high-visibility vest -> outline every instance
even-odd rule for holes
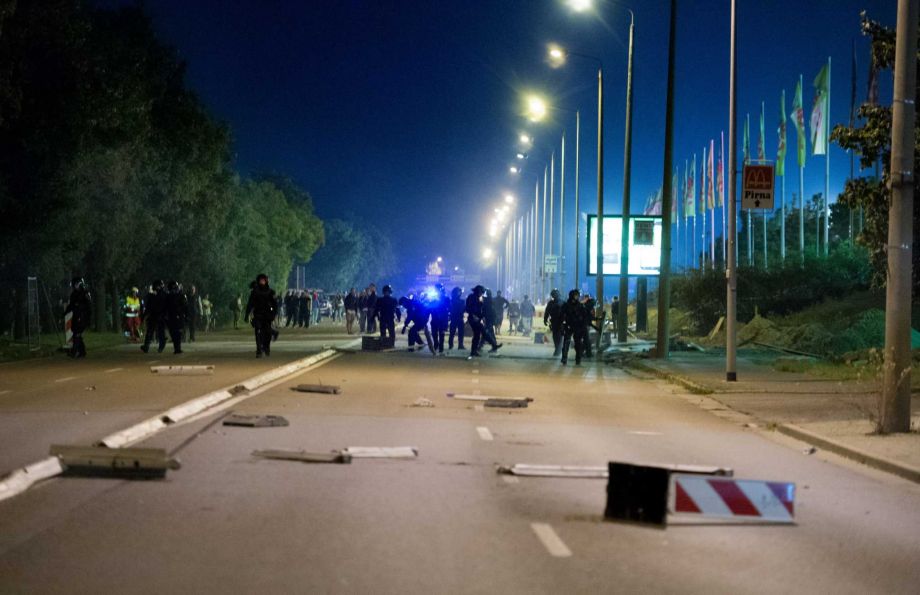
[[[140,310],[140,298],[132,296],[127,296],[125,302],[125,315],[130,318],[139,316]]]

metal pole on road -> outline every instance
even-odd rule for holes
[[[658,315],[657,338],[655,353],[655,358],[664,359],[669,358],[669,319],[670,297],[671,241],[672,183],[674,88],[675,66],[676,18],[676,0],[670,0],[670,18],[665,133],[662,196],[662,235],[661,258],[658,297]]]
[[[726,271],[727,281],[726,322],[726,380],[732,382],[737,381],[736,355],[737,343],[736,326],[737,310],[736,306],[737,292],[737,253],[736,248],[737,238],[736,229],[737,221],[736,184],[737,180],[736,147],[736,99],[737,91],[736,84],[737,58],[736,49],[737,45],[736,24],[736,0],[731,0],[730,68],[729,151],[728,159],[729,175],[729,191],[727,196],[728,216],[728,263]]]
[[[602,68],[598,68],[598,114],[597,147],[597,223],[596,252],[596,298],[599,311],[600,324],[603,325],[604,299],[603,242],[603,219],[604,209],[603,186],[603,75]],[[597,341],[600,345],[601,332],[599,332]],[[603,331],[603,326],[599,326],[600,330]]]
[[[624,153],[624,185],[622,203],[622,213],[621,266],[619,282],[620,305],[618,313],[618,342],[623,343],[627,342],[629,263],[629,230],[630,208],[631,160],[632,112],[632,105],[633,89],[632,85],[634,34],[634,14],[630,11],[631,20],[630,25],[627,75]],[[603,302],[599,295],[598,300],[603,308]]]
[[[553,248],[554,243],[553,239],[554,217],[555,173],[555,150],[551,153],[550,176],[549,199],[549,227],[548,225],[549,248],[547,253],[551,255],[554,253]],[[550,272],[549,278],[550,280],[550,288],[555,288],[555,272]]]
[[[540,285],[541,299],[545,300],[546,289],[545,284],[546,279],[545,268],[546,242],[546,223],[547,199],[548,167],[545,166],[544,171],[543,198],[542,224],[541,235],[541,251],[539,264],[540,276]]]
[[[565,184],[565,131],[563,131],[561,145],[561,157],[560,188],[559,201],[560,207],[559,226],[559,243],[558,264],[557,264],[560,281],[560,285],[565,289],[564,256],[564,202],[565,196],[564,192]]]
[[[910,432],[911,367],[911,338],[912,231],[914,179],[916,70],[917,58],[917,25],[920,0],[899,0],[896,38],[890,175],[891,195],[887,249],[888,267],[886,298],[885,359],[879,431],[884,432]]]
[[[574,268],[575,282],[574,287],[580,289],[579,280],[579,274],[580,260],[579,256],[580,250],[580,236],[579,189],[579,172],[580,150],[580,111],[576,111],[576,127],[575,150],[575,179],[574,216],[575,224],[574,231],[575,243]]]

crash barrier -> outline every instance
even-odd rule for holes
[[[794,502],[795,486],[791,483],[736,479],[704,472],[694,473],[672,467],[610,462],[608,466],[608,496],[604,516],[609,519],[665,526],[669,514],[700,519],[713,518],[721,520],[794,524]]]
[[[59,460],[64,474],[69,475],[107,477],[114,477],[126,479],[164,478],[168,469],[176,470],[182,467],[178,461],[169,457],[164,449],[156,448],[140,448],[110,449],[105,447],[52,445],[49,453]]]
[[[182,365],[168,366],[151,366],[150,371],[155,374],[160,375],[212,375],[214,372],[214,365]]]

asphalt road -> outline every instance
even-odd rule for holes
[[[668,385],[629,376],[619,369],[594,365],[564,368],[544,357],[540,348],[511,345],[502,355],[471,362],[462,357],[398,352],[344,354],[217,413],[165,431],[144,443],[176,451],[184,466],[161,481],[59,478],[0,504],[0,592],[159,593],[167,592],[428,593],[764,592],[916,593],[920,582],[920,487],[822,453],[803,454],[803,445],[714,415]],[[509,478],[496,474],[495,464],[524,463],[602,465],[611,460],[720,465],[734,468],[736,477],[797,482],[796,526],[670,525],[666,530],[603,521],[606,480]],[[322,452],[349,446],[415,446],[420,454],[416,460],[355,460],[351,465],[323,465],[255,459],[253,449],[303,449]],[[524,410],[480,410],[472,402],[449,399],[445,393],[476,393],[484,395],[533,397],[535,401]],[[229,411],[284,415],[289,427],[249,429],[220,426],[218,417]],[[343,387],[340,395],[305,394],[289,390],[298,383],[319,381]],[[11,436],[7,409],[0,409],[2,451],[13,448],[30,430]],[[35,398],[64,409],[74,394],[46,386]],[[22,371],[49,384],[67,369]],[[68,424],[47,424],[42,436],[46,444]],[[434,407],[410,407],[420,396],[432,400]],[[70,428],[71,438],[93,433]],[[165,404],[148,398],[145,409]]]

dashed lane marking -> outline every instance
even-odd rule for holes
[[[633,435],[650,436],[659,436],[663,434],[659,432],[649,431],[629,431],[628,433]]]
[[[550,524],[542,523],[531,523],[531,527],[538,538],[550,554],[555,557],[572,557],[572,552],[556,533]]]
[[[518,478],[514,476],[510,475],[503,475],[502,478],[505,483],[510,484],[519,484],[520,482]]]
[[[124,369],[119,367],[118,368],[114,368],[110,369],[104,371],[104,373],[112,373],[116,372],[121,371]]]
[[[76,379],[78,377],[69,376],[71,377],[65,377],[57,379],[53,382],[57,383],[61,383],[72,380]]]
[[[480,438],[484,441],[493,441],[493,435],[487,427],[481,426],[476,428]]]

